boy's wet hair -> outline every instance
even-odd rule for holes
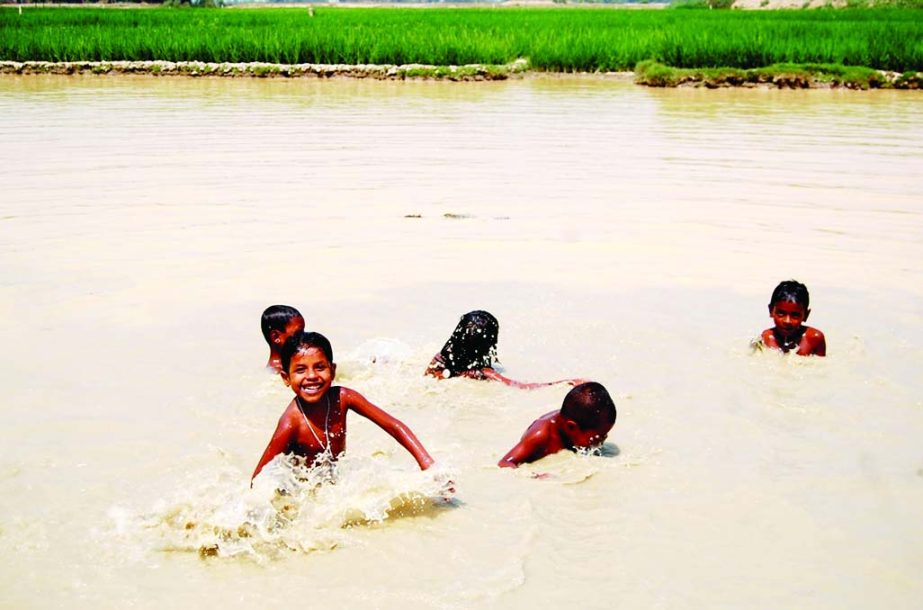
[[[560,411],[562,416],[575,422],[582,430],[599,429],[615,423],[617,415],[615,405],[606,389],[602,384],[595,382],[588,382],[576,386],[571,389],[565,397]]]
[[[499,324],[496,318],[488,312],[481,310],[476,310],[464,314],[450,337],[440,352],[445,367],[453,375],[469,370],[476,370],[492,367],[497,357],[496,350],[499,328]]]
[[[292,358],[298,353],[313,348],[320,349],[331,363],[333,362],[333,356],[332,347],[328,339],[320,333],[308,331],[309,332],[297,332],[288,339],[283,346],[280,353],[281,366],[283,371],[288,372]]]
[[[303,317],[301,313],[293,307],[285,305],[273,305],[265,309],[261,317],[261,327],[263,335],[267,342],[270,343],[270,333],[274,330],[282,332],[293,318],[299,317]]]
[[[802,306],[806,311],[809,307],[809,293],[807,287],[803,284],[794,280],[788,280],[780,283],[774,290],[768,307],[772,308],[777,302],[792,302]]]

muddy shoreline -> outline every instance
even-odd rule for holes
[[[63,62],[29,61],[24,62],[0,61],[0,74],[34,75],[43,74],[73,75],[88,74],[105,74],[124,75],[137,74],[165,76],[245,78],[346,78],[385,80],[430,79],[466,81],[503,80],[526,72],[527,64],[524,60],[498,66],[476,64],[459,66],[438,66],[418,64],[393,65],[389,64],[283,64],[256,62],[242,63],[225,62],[218,63],[191,61],[176,62],[156,60],[152,61],[85,61]]]
[[[522,59],[507,65],[487,65],[439,66],[419,64],[392,65],[388,64],[281,64],[257,62],[239,63],[148,61],[85,61],[63,62],[29,61],[24,62],[0,61],[0,75],[135,75],[238,78],[341,78],[387,80],[499,81],[536,75],[557,77],[561,74],[529,70],[527,61]],[[632,72],[578,73],[566,76],[593,76],[634,82],[640,85],[655,87],[745,88],[810,89],[857,89],[878,88],[923,89],[923,74],[917,73],[911,76],[895,72],[876,71],[877,77],[863,87],[847,81],[807,74],[785,73],[742,79],[736,70],[725,77],[687,73],[676,79],[653,79],[644,74]]]

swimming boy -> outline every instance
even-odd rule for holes
[[[512,448],[497,464],[501,467],[516,467],[522,463],[533,462],[546,456],[563,450],[590,449],[601,446],[616,421],[616,408],[605,387],[596,382],[588,382],[579,385],[570,390],[564,399],[560,410],[547,413],[533,422],[526,431],[517,445]]]
[[[280,350],[288,338],[297,332],[303,331],[305,327],[305,322],[303,317],[297,309],[284,305],[274,305],[265,309],[261,318],[261,326],[263,335],[270,348],[270,354],[265,368],[277,373],[281,372]]]
[[[810,313],[808,291],[805,285],[793,280],[781,282],[773,292],[768,307],[770,316],[774,323],[774,327],[764,330],[761,336],[762,344],[770,348],[779,349],[786,353],[793,350],[799,355],[805,356],[809,355],[826,356],[826,346],[824,334],[820,330],[803,325]]]
[[[422,471],[427,469],[435,462],[410,429],[351,389],[332,385],[336,372],[331,345],[323,335],[313,332],[296,332],[285,343],[280,354],[282,379],[296,394],[281,416],[276,429],[251,478],[255,478],[267,463],[280,453],[291,453],[305,458],[307,463],[333,462],[346,449],[346,414],[351,410],[369,419],[390,435],[412,455]]]
[[[463,315],[452,334],[443,347],[434,357],[423,374],[440,379],[452,377],[466,377],[474,379],[499,381],[506,385],[522,389],[531,389],[563,383],[577,385],[583,381],[579,379],[566,379],[550,382],[522,382],[505,377],[494,368],[494,364],[497,359],[497,345],[499,326],[497,319],[487,311],[475,310]]]

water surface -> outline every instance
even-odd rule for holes
[[[334,603],[347,607],[500,608],[570,606],[640,608],[763,607],[914,608],[923,596],[923,480],[921,366],[923,333],[923,105],[917,92],[651,90],[602,79],[537,78],[501,83],[204,80],[139,77],[3,77],[0,81],[0,333],[3,398],[0,432],[0,605],[19,608],[143,608]],[[308,506],[301,527],[240,555],[201,559],[196,551],[246,507],[248,478],[290,393],[261,369],[267,351],[259,333],[258,314],[270,303],[292,303],[333,342],[340,380],[407,422],[456,479],[455,502],[428,501],[431,485],[391,438],[353,418],[345,478]],[[514,473],[493,467],[534,418],[560,405],[566,387],[525,392],[462,379],[440,383],[418,376],[463,312],[490,309],[501,322],[499,354],[507,375],[524,380],[593,377],[610,388],[620,415],[602,456],[559,455]],[[828,335],[828,359],[796,359],[750,352],[747,341],[770,323],[765,304],[776,282],[795,276],[813,292],[811,320]]]

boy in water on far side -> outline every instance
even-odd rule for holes
[[[560,410],[548,413],[535,420],[528,428],[517,445],[512,448],[499,462],[497,466],[514,468],[523,463],[533,462],[562,450],[592,449],[601,446],[616,421],[616,408],[605,387],[596,382],[588,382],[578,385],[570,390],[564,399]]]
[[[520,382],[504,376],[494,369],[494,364],[497,359],[497,347],[499,324],[496,318],[487,311],[477,310],[464,314],[450,337],[440,351],[434,357],[423,374],[439,379],[454,377],[466,377],[474,379],[500,381],[506,385],[522,389],[531,389],[563,383],[576,385],[584,381],[579,379],[566,379],[550,382]]]
[[[333,463],[346,447],[346,414],[351,410],[369,419],[390,435],[412,455],[422,471],[428,469],[435,462],[410,429],[401,422],[367,400],[359,393],[351,389],[332,385],[336,371],[331,345],[323,335],[313,332],[297,332],[287,340],[280,353],[281,375],[286,384],[294,390],[295,396],[282,414],[276,429],[255,470],[251,479],[256,477],[267,463],[280,453],[292,453],[305,459],[307,463],[317,466]]]
[[[805,356],[809,355],[826,356],[826,346],[824,334],[820,330],[803,325],[810,313],[808,291],[805,285],[793,280],[781,282],[773,292],[768,307],[770,316],[773,320],[774,326],[762,332],[761,343],[767,347],[780,350],[786,353],[793,351],[798,355]]]
[[[270,353],[266,368],[276,373],[281,372],[280,350],[288,338],[297,332],[302,332],[305,327],[305,320],[298,310],[292,307],[284,305],[274,305],[265,309],[261,318],[261,327],[263,335],[270,348]]]

